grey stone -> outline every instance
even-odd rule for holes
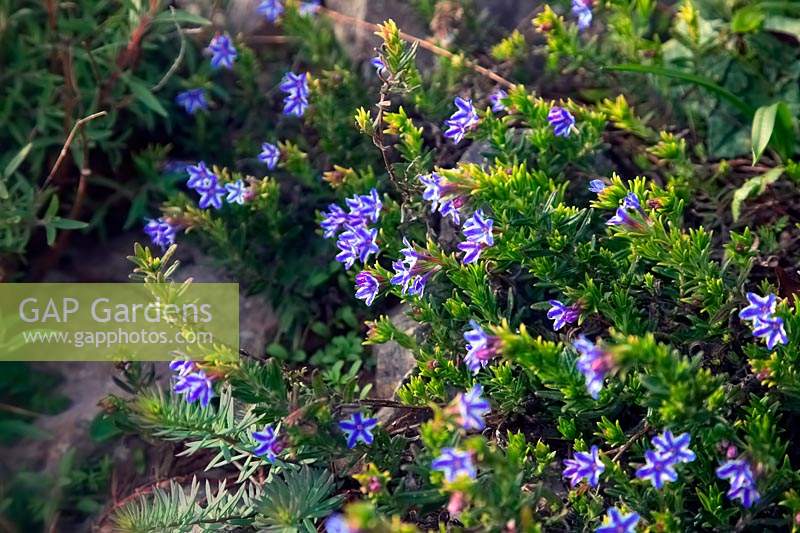
[[[393,398],[396,391],[403,382],[416,366],[416,361],[413,352],[401,346],[395,341],[375,346],[374,351],[376,361],[375,396],[382,398]],[[417,323],[407,316],[409,306],[403,305],[392,310],[388,315],[390,320],[402,331],[413,337]]]

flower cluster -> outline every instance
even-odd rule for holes
[[[654,449],[645,451],[645,465],[637,469],[635,474],[637,478],[650,481],[656,489],[661,489],[666,483],[675,481],[678,475],[674,468],[680,463],[687,463],[695,460],[696,455],[689,447],[691,437],[689,433],[683,433],[675,437],[670,430],[666,430],[662,433],[650,441]]]
[[[347,435],[347,444],[348,448],[354,448],[359,441],[367,445],[371,445],[374,439],[372,431],[377,425],[378,422],[376,418],[365,418],[362,413],[358,412],[352,414],[350,418],[339,422],[339,428]]]
[[[196,165],[187,167],[187,171],[189,178],[186,185],[201,195],[198,204],[201,209],[205,209],[211,206],[217,209],[221,208],[227,190],[219,184],[218,177],[212,172],[208,168],[204,162],[200,162]]]
[[[740,459],[733,459],[726,462],[716,469],[716,476],[720,479],[729,480],[730,488],[726,494],[730,500],[739,499],[743,507],[749,508],[755,503],[759,501],[760,497],[750,465],[747,461]]]
[[[422,198],[431,203],[431,208],[434,212],[438,210],[442,215],[451,217],[454,224],[460,224],[460,216],[459,209],[464,203],[463,198],[457,195],[457,187],[453,184],[448,182],[440,175],[435,172],[427,175],[420,175],[416,177],[424,187]]]
[[[494,240],[492,232],[493,224],[493,220],[486,217],[481,209],[478,209],[472,216],[465,221],[462,230],[466,240],[458,244],[458,248],[465,253],[462,260],[464,264],[468,264],[476,262],[485,248],[490,247],[494,245]]]
[[[788,340],[786,332],[784,328],[784,323],[782,318],[775,316],[777,298],[775,294],[768,294],[767,296],[761,297],[749,291],[746,295],[749,305],[740,311],[739,316],[741,319],[750,322],[753,334],[755,337],[764,339],[768,348],[772,349],[778,344],[786,344]]]
[[[394,270],[394,274],[390,280],[391,285],[401,286],[403,294],[415,295],[420,297],[423,296],[426,285],[431,276],[440,268],[436,259],[426,252],[416,248],[404,237],[403,242],[405,246],[401,251],[404,259],[394,261],[392,265]]]
[[[323,218],[320,224],[325,238],[331,238],[343,229],[339,235],[336,245],[340,250],[335,259],[343,264],[347,269],[351,268],[358,258],[363,264],[367,262],[370,255],[379,253],[379,248],[376,243],[377,228],[368,228],[367,224],[377,222],[383,206],[376,189],[372,188],[368,195],[356,195],[345,200],[350,211],[346,212],[336,204],[330,204],[327,212],[323,212]]]
[[[303,116],[309,104],[308,101],[309,92],[308,83],[308,74],[304,72],[299,74],[288,72],[283,78],[279,87],[281,91],[285,93],[283,115],[293,115],[299,117]]]
[[[194,115],[199,110],[208,110],[208,104],[205,89],[201,88],[197,88],[184,91],[176,95],[176,103],[184,108],[187,113]]]
[[[212,39],[208,46],[208,50],[211,54],[211,66],[216,69],[222,67],[232,70],[233,64],[237,57],[237,51],[230,38],[227,34],[217,34]]]
[[[466,343],[467,354],[463,360],[468,369],[474,374],[487,365],[489,360],[495,357],[499,354],[501,346],[501,342],[499,338],[495,336],[487,335],[478,323],[471,319],[469,323],[472,329],[465,332],[463,336]]]
[[[584,335],[580,335],[573,343],[573,346],[580,355],[576,363],[576,367],[585,378],[587,390],[590,395],[593,399],[597,399],[603,386],[605,376],[610,366],[609,358],[601,347],[589,341]]]
[[[200,369],[191,361],[178,359],[171,362],[169,368],[177,373],[173,377],[173,389],[175,393],[183,395],[188,403],[200,402],[201,406],[205,408],[209,404],[210,400],[214,395],[213,384],[204,371]]]
[[[444,124],[446,129],[444,133],[445,137],[453,140],[456,144],[460,143],[466,133],[477,125],[479,118],[473,105],[471,99],[466,99],[459,97],[455,97],[454,102],[457,109]]]
[[[171,224],[165,219],[162,217],[157,219],[151,219],[147,221],[144,228],[144,232],[149,236],[153,244],[162,248],[162,251],[175,242],[177,228]]]

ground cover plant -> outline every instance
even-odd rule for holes
[[[156,142],[130,156],[147,180],[129,204],[144,233],[130,257],[133,280],[146,284],[175,280],[182,269],[175,255],[185,243],[203,249],[250,293],[260,294],[274,305],[280,322],[263,354],[214,345],[172,360],[169,387],[158,386],[141,364],[120,365],[123,393],[106,399],[101,420],[129,435],[172,443],[177,456],[194,460],[193,470],[153,482],[108,505],[96,524],[120,531],[800,531],[800,482],[797,422],[800,409],[797,187],[797,7],[790,3],[715,1],[538,3],[515,29],[486,26],[479,2],[412,2],[435,35],[422,40],[403,32],[392,19],[374,25],[319,3],[265,0],[252,9],[269,30],[264,42],[215,22],[194,33],[168,81],[170,147]],[[413,356],[414,366],[391,397],[377,397],[373,389],[376,346],[394,342]],[[358,61],[338,43],[334,28],[345,25],[377,37],[374,55]],[[411,329],[397,323],[398,313],[413,321]]]

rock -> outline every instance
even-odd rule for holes
[[[375,396],[388,399],[394,397],[395,392],[416,366],[416,362],[413,352],[401,346],[396,341],[391,341],[373,348],[376,360]],[[408,306],[402,305],[389,312],[389,319],[402,331],[413,336],[417,323],[406,315],[409,310]]]

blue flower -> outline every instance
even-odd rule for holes
[[[419,275],[414,276],[411,280],[410,286],[408,288],[408,295],[415,295],[421,298],[424,294],[424,291],[428,280],[432,274],[432,272],[426,272],[425,274]]]
[[[177,372],[179,376],[185,376],[195,371],[197,367],[193,361],[186,359],[176,359],[171,361],[169,365],[170,370]]]
[[[324,230],[323,237],[326,238],[332,238],[348,221],[347,213],[338,205],[333,203],[329,205],[327,212],[323,212],[323,219],[320,224],[321,228]]]
[[[390,281],[392,285],[402,286],[402,291],[404,294],[407,292],[413,276],[412,267],[415,265],[399,260],[397,260],[392,263],[394,270],[394,274]]]
[[[186,90],[180,93],[176,97],[177,104],[183,107],[186,112],[193,115],[199,110],[208,110],[208,104],[205,89],[200,88]]]
[[[308,84],[308,76],[305,72],[298,74],[291,72],[287,72],[282,79],[279,86],[280,90],[290,96],[296,96],[308,97],[309,93]]]
[[[216,209],[220,209],[223,203],[223,199],[226,194],[226,189],[217,182],[216,177],[214,177],[211,185],[206,188],[198,188],[197,191],[200,195],[200,199],[198,205],[201,209],[205,209],[211,206]]]
[[[467,354],[463,360],[468,369],[474,374],[487,365],[489,360],[497,356],[500,350],[500,341],[498,337],[487,335],[478,323],[470,319],[469,324],[472,329],[465,332],[463,336],[466,343]]]
[[[295,116],[299,117],[303,116],[308,106],[308,102],[307,98],[299,96],[287,96],[284,100],[283,114],[289,116]]]
[[[489,403],[482,395],[483,390],[481,384],[475,384],[471,390],[465,393],[459,394],[457,402],[461,426],[467,430],[473,429],[479,431],[485,429],[484,415],[490,412],[491,408]]]
[[[372,429],[376,426],[378,422],[376,418],[364,418],[360,411],[352,414],[350,418],[339,422],[339,427],[347,436],[347,444],[348,448],[354,448],[359,441],[367,445],[372,444],[374,438],[372,434]]]
[[[368,195],[355,195],[354,197],[346,199],[345,201],[350,210],[350,214],[364,220],[369,220],[373,222],[377,222],[379,218],[383,205],[376,189],[373,187]]]
[[[576,366],[586,380],[586,384],[587,390],[591,397],[596,400],[603,385],[606,368],[606,354],[600,347],[590,342],[584,335],[580,335],[573,343],[573,346],[580,355],[576,362]]]
[[[275,22],[280,17],[284,10],[284,7],[281,0],[264,0],[258,5],[257,12],[264,15],[269,22]]]
[[[645,465],[637,469],[635,474],[637,478],[642,479],[649,480],[656,489],[661,489],[668,482],[674,482],[677,478],[677,473],[674,468],[674,463],[667,457],[653,450],[647,450],[645,453]]]
[[[589,191],[600,194],[606,187],[606,184],[602,180],[598,179],[590,180],[590,184],[588,188]]]
[[[623,515],[621,511],[616,507],[612,507],[608,509],[606,517],[602,525],[595,529],[595,533],[635,533],[636,526],[641,518],[637,513],[633,512]]]
[[[253,449],[253,453],[258,456],[265,457],[270,462],[274,462],[276,457],[281,451],[283,449],[279,439],[277,431],[275,431],[271,425],[266,425],[262,431],[252,433],[253,439],[257,442],[257,446]]]
[[[547,318],[553,320],[553,328],[555,332],[561,329],[566,325],[577,321],[580,315],[580,309],[577,305],[568,306],[557,300],[549,300],[548,302],[551,306],[547,313]]]
[[[443,448],[441,455],[433,460],[431,464],[432,470],[443,471],[447,482],[454,482],[460,477],[475,478],[477,474],[476,468],[473,463],[471,453],[466,451],[460,451],[454,448]]]
[[[632,192],[630,192],[624,197],[622,207],[630,211],[636,211],[645,216],[645,214],[640,201],[637,195]]]
[[[449,119],[445,121],[446,130],[444,136],[451,139],[457,144],[462,140],[467,131],[473,128],[478,122],[479,118],[475,110],[471,99],[464,99],[457,96],[454,100],[457,110]]]
[[[614,216],[607,220],[606,225],[622,225],[634,228],[637,228],[641,226],[638,221],[634,220],[623,207],[618,207]]]
[[[777,298],[775,294],[770,293],[763,297],[749,291],[746,295],[749,305],[739,312],[739,317],[743,320],[764,320],[770,318],[775,313]]]
[[[486,247],[486,245],[482,243],[469,241],[464,241],[457,245],[458,249],[465,253],[464,257],[462,259],[463,264],[470,264],[475,262],[479,259],[482,252]]]
[[[488,246],[493,246],[494,242],[492,233],[493,219],[486,218],[482,210],[478,209],[473,215],[464,222],[462,232],[468,241],[482,243]]]
[[[314,14],[319,10],[320,6],[320,0],[312,0],[308,1],[301,1],[298,10],[300,15],[305,16],[310,16]]]
[[[443,217],[450,216],[453,223],[457,225],[461,223],[460,220],[460,213],[456,204],[461,199],[457,198],[453,200],[446,200],[440,204],[439,211]]]
[[[325,533],[354,533],[355,530],[351,528],[342,514],[337,513],[329,516],[325,523]]]
[[[231,69],[237,56],[237,52],[230,38],[227,34],[217,34],[211,41],[207,49],[212,53],[211,66],[216,69],[221,66],[226,68]]]
[[[260,161],[266,164],[268,169],[273,170],[277,165],[281,156],[280,149],[274,144],[266,142],[262,144],[262,150],[258,157]]]
[[[589,27],[592,21],[591,0],[572,0],[572,12],[578,20],[578,29],[583,30]]]
[[[651,441],[656,451],[668,461],[674,464],[678,462],[686,463],[696,460],[696,455],[689,447],[692,436],[688,433],[683,433],[675,437],[670,430],[665,430],[662,434],[655,437]]]
[[[355,277],[356,290],[355,297],[363,300],[367,306],[371,306],[380,289],[380,283],[372,274],[366,271],[360,271]]]
[[[783,319],[779,317],[772,317],[764,319],[755,319],[753,325],[753,335],[756,337],[763,337],[766,341],[767,349],[772,349],[777,344],[786,344],[788,340],[784,325]]]
[[[156,219],[151,219],[147,221],[144,228],[144,232],[149,236],[153,244],[164,249],[175,242],[176,234],[176,228],[168,222],[163,217]]]
[[[548,113],[548,120],[554,129],[555,136],[568,137],[575,124],[575,119],[568,110],[558,106],[553,106]]]
[[[188,187],[196,190],[201,189],[206,189],[212,187],[217,180],[217,176],[209,170],[205,163],[201,161],[197,165],[185,167],[189,177],[187,184]]]
[[[599,457],[599,450],[597,446],[591,446],[589,453],[581,452],[575,452],[572,459],[566,459],[563,462],[566,467],[562,474],[569,479],[572,487],[576,486],[582,479],[586,479],[591,487],[595,487],[598,485],[600,476],[605,469],[605,467]]]
[[[225,184],[225,189],[228,193],[226,200],[229,203],[235,203],[241,205],[243,205],[245,201],[245,195],[246,187],[244,181],[239,179],[232,183]]]
[[[432,205],[432,210],[436,210],[437,205],[442,196],[442,186],[443,178],[438,174],[434,172],[427,175],[418,175],[417,178],[424,186],[423,194],[422,195],[423,199],[431,203]]]
[[[493,112],[501,112],[506,110],[505,104],[503,104],[502,100],[507,98],[508,96],[507,92],[501,89],[496,89],[489,97],[489,101]]]
[[[374,57],[370,60],[370,64],[376,69],[376,71],[380,73],[380,71],[386,69],[386,66],[381,56],[379,55]]]
[[[174,376],[174,389],[175,393],[184,395],[187,402],[190,403],[197,401],[205,408],[209,404],[210,400],[214,395],[213,390],[213,385],[211,381],[202,370],[184,375]]]
[[[730,488],[727,494],[728,498],[732,500],[739,499],[741,503],[745,508],[749,508],[760,499],[750,465],[747,461],[739,459],[737,460],[729,460],[716,469],[716,476],[720,479],[729,480]]]

